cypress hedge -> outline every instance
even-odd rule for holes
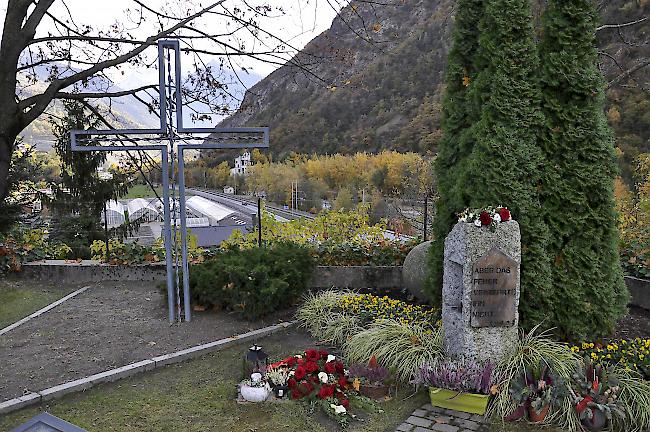
[[[475,8],[469,11],[475,20],[480,17],[478,29],[478,42],[470,60],[475,76],[464,82],[465,90],[448,86],[445,102],[446,138],[441,147],[437,169],[440,199],[435,230],[437,238],[432,249],[433,273],[431,290],[440,295],[444,239],[456,221],[455,214],[466,208],[478,208],[495,205],[503,205],[510,208],[515,219],[519,221],[522,233],[521,298],[520,302],[521,326],[529,328],[546,318],[553,304],[550,288],[550,260],[545,250],[549,234],[544,222],[538,195],[543,159],[537,143],[538,133],[543,123],[540,107],[539,85],[536,77],[538,65],[531,9],[528,0],[486,0],[482,8],[475,2]],[[454,40],[456,45],[476,44],[473,33],[463,41]],[[455,69],[457,74],[456,58],[450,58],[451,79]],[[454,117],[458,109],[464,114],[461,118]],[[462,30],[456,35],[467,36]],[[462,90],[462,98],[455,95]],[[463,13],[460,3],[458,13]],[[451,105],[464,104],[462,108]]]
[[[628,298],[620,266],[617,246],[618,236],[614,206],[613,183],[617,170],[616,158],[613,140],[604,115],[604,86],[602,76],[598,68],[595,34],[598,15],[592,0],[551,0],[543,19],[543,37],[540,45],[542,98],[542,106],[546,122],[539,141],[548,165],[544,172],[542,194],[544,217],[552,235],[546,251],[552,258],[554,320],[565,338],[604,336],[612,331],[617,319],[624,313]]]
[[[446,75],[446,90],[444,95],[442,124],[443,136],[438,146],[438,153],[435,164],[435,170],[439,195],[436,205],[436,217],[434,221],[430,268],[432,272],[428,281],[427,291],[436,302],[440,302],[442,279],[442,265],[444,249],[444,240],[456,221],[456,214],[465,209],[468,203],[458,183],[459,175],[473,146],[469,129],[477,117],[469,100],[469,85],[476,75],[475,58],[478,47],[479,30],[478,26],[484,7],[484,0],[458,0],[453,37],[453,44],[449,54]]]

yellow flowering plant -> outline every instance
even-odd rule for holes
[[[645,339],[638,338],[628,340],[624,339],[605,343],[584,342],[579,345],[575,345],[571,347],[572,351],[598,364],[614,365],[618,365],[626,369],[636,371],[642,374],[646,380],[650,380],[650,339]]]
[[[426,306],[416,305],[408,303],[385,296],[381,297],[369,294],[348,294],[342,296],[338,302],[338,308],[344,313],[351,314],[359,317],[364,323],[370,323],[385,319],[391,319],[404,324],[416,323],[417,324],[432,324],[436,323],[439,314],[439,310]]]

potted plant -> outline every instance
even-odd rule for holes
[[[289,373],[287,366],[279,366],[277,367],[271,367],[267,370],[267,374],[266,376],[267,380],[270,384],[275,396],[278,398],[284,398],[287,394],[289,389],[288,385]]]
[[[599,431],[608,427],[615,416],[625,420],[625,412],[619,401],[620,388],[613,374],[609,373],[604,367],[588,363],[584,369],[580,369],[574,373],[572,385],[568,387],[574,402],[576,410],[583,426],[587,429],[593,431]]]
[[[389,389],[388,380],[390,375],[388,370],[378,364],[375,356],[372,356],[368,365],[358,364],[351,365],[349,369],[349,376],[353,381],[353,387],[359,390],[362,395],[377,400],[383,400],[388,395]]]
[[[530,421],[534,423],[540,423],[544,421],[554,401],[558,400],[560,391],[563,387],[559,378],[552,374],[548,366],[544,364],[536,368],[531,368],[527,369],[521,378],[511,383],[509,390],[511,396],[518,404],[518,408],[510,415],[505,418],[508,421],[514,421],[524,417],[527,413]]]
[[[483,415],[485,413],[492,386],[492,378],[494,367],[490,362],[483,364],[470,360],[445,358],[432,364],[426,364],[422,366],[414,381],[415,384],[423,384],[429,387],[430,398],[432,406],[470,413]]]
[[[242,381],[240,388],[240,392],[243,399],[250,402],[262,402],[268,399],[270,390],[267,382],[262,379],[262,375],[259,373],[252,373],[251,379]]]

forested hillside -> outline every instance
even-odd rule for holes
[[[294,64],[280,68],[249,90],[239,111],[222,122],[221,126],[271,126],[271,149],[276,159],[292,152],[311,153],[347,153],[359,151],[377,152],[382,149],[423,152],[435,152],[439,137],[440,101],[446,58],[449,47],[455,1],[449,0],[409,0],[390,6],[366,6],[354,3],[343,11],[333,22],[331,28],[314,39],[294,60]],[[599,29],[598,38],[603,70],[609,84],[607,109],[610,122],[615,130],[625,178],[631,182],[631,166],[636,155],[650,150],[650,79],[649,54],[650,20],[631,25]],[[650,0],[614,0],[605,3],[601,11],[603,24],[626,24],[650,16]]]

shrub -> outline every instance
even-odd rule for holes
[[[47,259],[62,259],[67,258],[71,250],[66,244],[47,240],[47,231],[40,229],[27,229],[17,226],[12,229],[6,234],[0,236],[0,274],[12,271],[17,272],[21,270],[23,263],[33,261]]]
[[[210,261],[192,266],[190,270],[190,283],[193,301],[208,306],[215,306],[240,312],[245,318],[255,319],[293,304],[305,292],[313,266],[313,261],[307,250],[300,246],[289,243],[279,243],[270,247],[245,250],[236,249],[223,251]]]

